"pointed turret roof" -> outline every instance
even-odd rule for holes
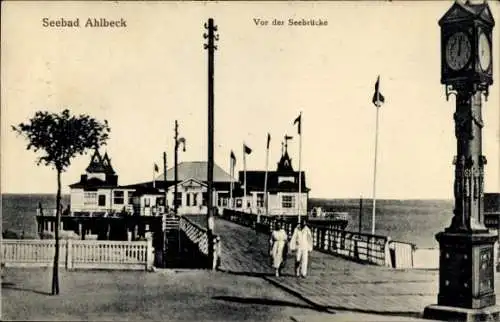
[[[111,161],[106,151],[105,154],[103,158],[102,159],[103,166],[106,173],[111,174],[115,174],[115,172],[111,164]]]
[[[111,164],[110,158],[109,157],[107,153],[107,151],[103,157],[99,152],[97,148],[94,153],[86,170],[87,173],[98,173],[115,174],[115,172]]]
[[[280,172],[292,172],[294,171],[292,165],[291,161],[292,161],[288,154],[287,150],[285,148],[285,151],[281,158],[280,159],[277,165],[277,171]]]
[[[102,164],[102,157],[99,152],[98,149],[95,149],[95,151],[93,155],[87,168],[86,167],[86,172],[89,173],[99,173],[104,172],[104,168]]]

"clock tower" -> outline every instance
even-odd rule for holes
[[[487,99],[489,86],[493,83],[492,38],[494,19],[486,1],[461,1],[457,0],[439,21],[441,29],[441,83],[445,85],[446,100],[454,93],[456,99],[453,117],[455,122],[456,154],[453,160],[455,178],[453,183],[454,201],[453,216],[449,226],[437,234],[436,238],[440,244],[439,285],[438,303],[427,307],[424,312],[424,318],[467,321],[499,320],[500,308],[496,306],[494,264],[494,244],[498,237],[484,226],[484,168],[486,164],[486,158],[482,153],[482,131],[483,125],[482,112],[483,98]]]

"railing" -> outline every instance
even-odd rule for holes
[[[193,244],[197,246],[199,252],[204,255],[208,257],[209,253],[207,248],[209,247],[207,229],[202,227],[183,216],[181,216],[179,221],[180,229],[185,232],[187,237]],[[219,236],[215,235],[213,237],[213,262],[209,263],[212,269],[216,269],[220,260],[221,252],[221,241]]]
[[[313,248],[319,251],[341,256],[363,262],[377,265],[390,266],[390,255],[388,246],[389,238],[385,236],[373,235],[347,231],[340,229],[341,225],[323,220],[315,224],[313,220],[309,220],[309,227],[311,231],[313,239]],[[228,209],[224,209],[223,218],[260,231],[267,233],[273,230],[278,218],[275,216],[270,216],[260,215],[260,222],[257,224],[257,215],[240,212]],[[292,217],[284,216],[280,218],[289,237],[291,236],[297,224],[297,216]]]
[[[388,237],[382,236],[353,232],[322,226],[317,226],[313,224],[309,224],[313,237],[313,248],[319,251],[341,256],[363,262],[382,266],[389,265],[388,258]]]
[[[177,216],[166,216],[165,221],[165,227],[164,225],[165,230],[176,230],[180,228],[180,218]]]
[[[132,206],[125,206],[120,209],[104,208],[71,208],[68,212],[67,208],[61,210],[61,216],[67,216],[72,217],[76,216],[85,217],[121,217],[132,214],[133,210]],[[37,217],[42,215],[46,217],[56,217],[56,208],[37,208]]]
[[[297,216],[298,210],[297,208],[270,208],[266,210],[264,207],[251,207],[244,209],[246,208],[238,207],[233,207],[232,210],[239,212],[245,213],[258,214],[266,214],[273,216]],[[301,212],[302,216],[308,215],[306,209],[301,209]],[[225,209],[225,207],[222,208]]]
[[[112,269],[149,270],[153,267],[153,256],[154,250],[152,246],[151,240],[134,242],[120,241],[69,240],[59,240],[60,249],[59,265],[71,269]],[[2,261],[6,266],[19,267],[52,267],[55,250],[55,240],[9,240],[3,239],[1,247]]]
[[[314,213],[315,212],[310,212],[309,215],[311,220],[312,219],[322,219],[341,220],[348,221],[350,218],[349,213],[345,212],[323,212],[319,215]]]
[[[161,216],[165,211],[165,206],[137,207],[133,207],[133,205],[126,205],[115,208],[97,207],[98,208],[82,207],[67,209],[68,208],[61,209],[61,216],[97,217],[121,217],[134,214],[145,216]],[[38,216],[42,215],[46,217],[52,217],[56,216],[56,208],[37,208],[37,214]]]
[[[389,250],[391,263],[391,267],[396,268],[415,268],[414,258],[415,254],[416,246],[415,244],[406,242],[391,240],[389,243]]]

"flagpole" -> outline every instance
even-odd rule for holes
[[[376,203],[376,183],[377,163],[377,159],[378,137],[379,115],[379,106],[377,106],[376,109],[376,119],[375,140],[375,146],[374,167],[373,188],[373,195],[372,216],[372,234],[375,234],[375,225]]]
[[[300,132],[299,135],[299,181],[298,179],[299,184],[298,211],[299,212],[298,217],[298,221],[300,224],[301,220],[301,206],[302,202],[301,187],[302,178],[301,173],[301,164],[302,144],[302,124],[300,124],[299,125]],[[301,117],[302,113],[301,111],[299,116],[300,120],[299,123],[303,122],[302,121]]]
[[[230,185],[230,203],[229,205],[230,209],[233,209],[233,184],[234,168],[232,156],[230,154],[230,174],[231,178]]]
[[[156,184],[155,176],[156,168],[155,170],[155,166],[154,164],[153,171],[153,188],[155,188],[155,182]]]
[[[164,204],[165,214],[167,211],[167,207],[168,203],[167,201],[168,197],[167,182],[167,156],[166,152],[163,152],[163,164],[164,176],[163,174],[164,182],[164,186],[165,200]]]
[[[244,195],[243,202],[244,200],[243,209],[247,210],[247,188],[246,171],[246,158],[245,143],[243,146],[243,156],[244,174]]]
[[[268,214],[268,202],[267,189],[268,173],[268,169],[269,151],[269,146],[267,146],[266,157],[266,166],[264,188],[264,201],[265,205],[266,217]],[[259,213],[257,222],[260,222],[260,215]]]

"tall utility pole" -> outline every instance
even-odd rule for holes
[[[214,257],[213,248],[214,247],[213,240],[213,231],[214,225],[213,210],[213,174],[214,162],[213,158],[214,148],[214,73],[214,52],[218,47],[214,44],[220,37],[214,33],[217,31],[217,26],[214,25],[214,20],[210,17],[207,23],[204,24],[205,29],[207,29],[209,33],[204,33],[204,38],[208,40],[208,44],[204,44],[204,49],[208,49],[208,128],[208,158],[207,181],[208,185],[207,216],[207,226],[208,248],[208,263],[210,268],[212,266]]]

